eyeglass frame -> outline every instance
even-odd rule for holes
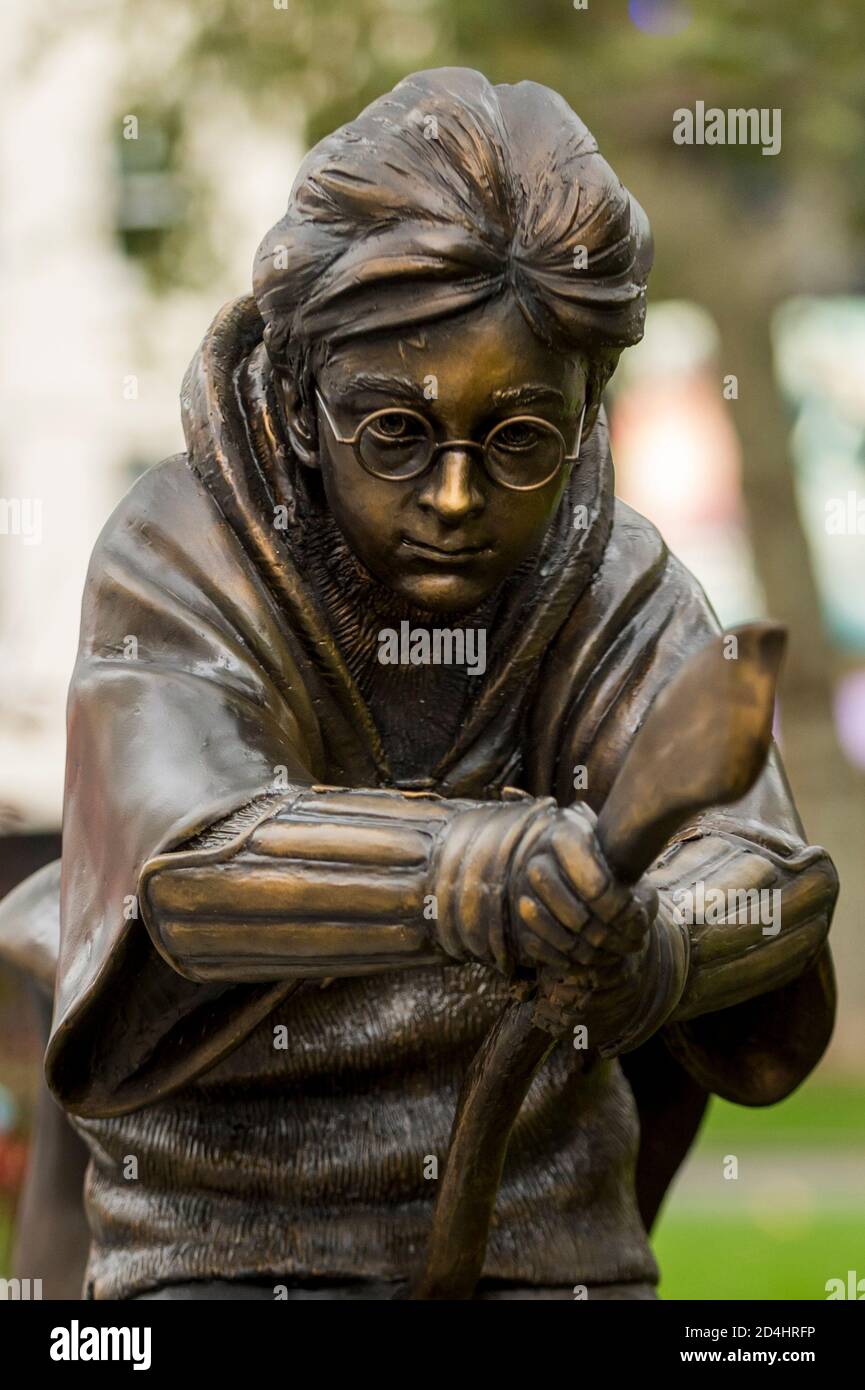
[[[551,421],[529,415],[512,416],[498,422],[488,433],[483,442],[457,439],[438,442],[432,439],[433,451],[426,463],[414,472],[397,476],[377,472],[369,466],[362,456],[358,444],[362,431],[377,418],[396,411],[417,418],[431,431],[435,428],[429,418],[410,407],[394,406],[384,407],[369,413],[359,424],[352,436],[345,437],[340,434],[317,385],[314,391],[336,442],[352,448],[358,462],[369,475],[388,482],[412,481],[426,473],[434,464],[438,455],[444,451],[469,448],[481,451],[486,474],[494,484],[515,492],[535,491],[547,485],[561,472],[565,464],[579,462],[584,422],[588,401],[583,402],[575,453],[569,455],[563,434]],[[507,483],[491,474],[487,461],[487,447],[490,439],[497,430],[514,423],[529,423],[542,426],[559,438],[562,455],[555,469],[544,480],[524,486]]]

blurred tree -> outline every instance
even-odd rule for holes
[[[337,126],[414,68],[450,63],[480,67],[494,82],[530,77],[560,91],[597,133],[606,156],[647,208],[656,230],[658,257],[652,285],[654,296],[688,296],[707,305],[722,329],[724,371],[739,375],[740,399],[731,403],[741,433],[758,568],[774,614],[807,626],[813,640],[792,646],[786,678],[804,693],[825,695],[831,666],[821,640],[817,602],[795,505],[786,453],[786,420],[773,382],[769,328],[773,308],[791,293],[854,288],[865,221],[865,182],[859,177],[865,137],[865,93],[860,74],[865,45],[865,9],[859,0],[825,0],[818,6],[795,7],[783,0],[701,0],[633,0],[576,7],[565,0],[513,0],[505,9],[486,0],[312,0],[186,0],[181,16],[166,0],[145,7],[125,0],[116,10],[129,58],[127,89],[140,86],[142,101],[152,100],[153,74],[146,59],[156,32],[175,45],[175,62],[159,71],[160,100],[168,109],[181,110],[191,89],[199,101],[236,89],[267,124],[301,123],[310,144]],[[754,146],[683,147],[672,144],[673,111],[701,100],[713,106],[781,108],[783,151],[769,158]],[[791,542],[804,561],[790,566]],[[183,140],[175,139],[178,160],[184,159]]]
[[[270,128],[302,129],[310,144],[346,120],[412,69],[447,64],[475,66],[499,83],[529,77],[559,90],[595,132],[607,157],[645,207],[654,225],[658,252],[651,293],[695,299],[713,313],[722,334],[722,371],[739,377],[739,399],[730,403],[743,445],[746,490],[758,568],[772,614],[789,622],[794,634],[785,676],[786,709],[799,726],[789,745],[793,776],[816,805],[824,789],[853,788],[852,775],[836,749],[829,712],[833,657],[822,634],[817,598],[795,502],[787,453],[788,422],[774,382],[769,329],[774,308],[792,293],[861,290],[865,197],[861,168],[865,136],[865,9],[860,0],[822,0],[819,5],[795,6],[784,0],[594,0],[512,0],[504,7],[485,0],[303,0],[153,0],[146,6],[119,0],[111,14],[129,61],[123,79],[128,109],[159,96],[165,110],[187,112],[236,92]],[[781,108],[782,152],[769,158],[753,146],[679,147],[672,142],[673,112],[701,100],[708,106]],[[191,157],[180,130],[172,145],[181,172]],[[189,237],[202,236],[201,219],[189,218]],[[94,13],[91,0],[78,0],[80,13]]]

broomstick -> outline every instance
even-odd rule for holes
[[[751,789],[764,767],[770,746],[776,678],[785,642],[784,629],[759,622],[715,638],[692,657],[656,699],[628,751],[599,816],[596,832],[608,865],[621,881],[635,883],[656,859],[673,835],[700,811],[739,800]],[[532,999],[509,1002],[475,1056],[463,1084],[454,1121],[448,1157],[436,1203],[424,1272],[410,1298],[471,1300],[483,1266],[488,1233],[511,1130],[534,1075],[560,1039],[535,1025]]]

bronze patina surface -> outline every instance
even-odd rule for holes
[[[771,628],[744,629],[729,648],[701,590],[648,522],[617,501],[601,395],[623,349],[641,338],[652,244],[647,219],[562,98],[533,82],[494,87],[472,70],[442,69],[411,76],[306,156],[283,217],[258,248],[252,293],[220,311],[189,368],[182,395],[187,451],[145,474],[108,521],[92,557],[71,691],[59,943],[46,1080],[89,1149],[87,1298],[526,1297],[653,1298],[658,1275],[647,1232],[712,1093],[746,1105],[771,1105],[799,1085],[820,1058],[831,1032],[835,995],[826,938],[838,881],[825,851],[808,845],[768,731],[780,636]],[[49,874],[2,911],[8,940],[51,915],[57,876]],[[731,908],[688,921],[681,903],[715,894]],[[740,905],[763,893],[778,908],[768,925]]]

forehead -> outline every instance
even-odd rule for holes
[[[546,345],[530,327],[512,296],[504,296],[463,314],[396,333],[354,340],[333,349],[318,376],[323,387],[346,404],[378,403],[391,392],[404,397],[412,390],[427,402],[436,401],[445,412],[462,414],[507,404],[521,386],[547,386],[568,401],[578,395],[584,376],[581,359]]]

